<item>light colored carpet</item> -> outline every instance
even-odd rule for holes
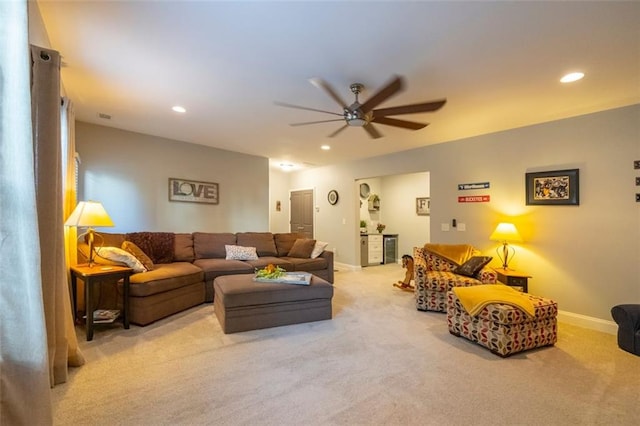
[[[640,358],[618,349],[615,336],[563,324],[559,324],[559,340],[556,346],[524,352],[503,360],[484,348],[448,333],[445,314],[416,311],[412,294],[392,287],[392,283],[404,278],[404,270],[399,265],[386,265],[355,272],[336,272],[333,320],[224,335],[209,303],[145,327],[132,326],[128,331],[116,326],[97,328],[93,342],[85,342],[83,327],[77,330],[87,365],[71,371],[69,382],[52,389],[56,425],[166,425],[171,424],[250,425],[432,425],[505,424],[540,425],[613,425],[640,424]]]

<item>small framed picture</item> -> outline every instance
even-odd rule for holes
[[[579,205],[579,169],[564,170],[526,173],[525,177],[526,183],[526,205]]]
[[[426,197],[418,197],[420,198],[416,198],[416,214],[419,215],[430,215],[430,198]]]

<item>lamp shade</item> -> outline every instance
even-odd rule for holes
[[[90,201],[80,201],[65,223],[66,226],[85,227],[113,227],[114,225],[111,219],[100,202]]]
[[[489,238],[493,241],[510,242],[523,242],[522,238],[519,233],[514,224],[504,222],[499,224]]]

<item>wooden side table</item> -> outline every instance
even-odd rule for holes
[[[506,285],[514,287],[521,287],[524,293],[528,293],[528,279],[533,277],[524,273],[509,269],[497,268],[493,268],[496,272],[498,276],[498,281]]]
[[[77,279],[81,278],[85,284],[86,335],[86,340],[90,342],[93,338],[93,307],[91,306],[93,286],[105,281],[114,281],[123,280],[123,311],[122,315],[124,328],[129,330],[129,293],[130,283],[129,278],[133,271],[130,267],[95,265],[91,267],[85,264],[70,267],[74,317],[77,321]]]

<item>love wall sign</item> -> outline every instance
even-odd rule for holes
[[[217,183],[189,180],[174,178],[169,178],[169,201],[188,202],[212,204],[218,204],[219,200],[219,187]]]

